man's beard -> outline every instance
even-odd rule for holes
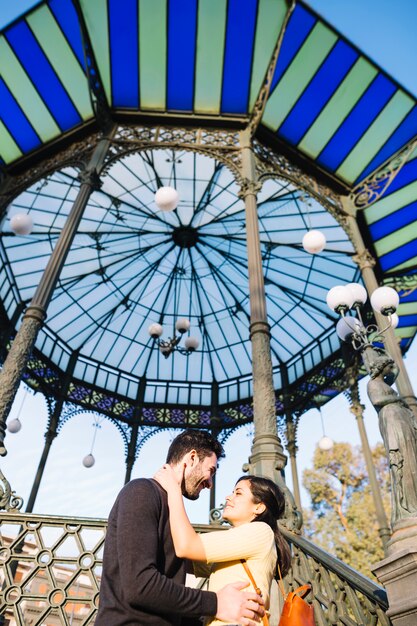
[[[203,482],[201,470],[198,465],[190,474],[187,479],[183,478],[182,486],[182,493],[184,497],[190,500],[196,500],[199,498],[201,490],[201,483]]]

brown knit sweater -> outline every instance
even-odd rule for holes
[[[215,615],[217,608],[217,599],[215,593],[185,587],[185,563],[175,555],[169,524],[169,514],[166,493],[154,479],[138,479],[130,482],[121,490],[110,513],[105,543],[98,615],[94,626],[180,626],[182,617]]]

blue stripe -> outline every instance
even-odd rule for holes
[[[407,185],[417,180],[417,157],[411,161],[407,162],[401,169],[395,177],[384,193],[382,197],[385,197]]]
[[[225,55],[223,73],[221,108],[222,113],[247,113],[251,75],[253,46],[257,12],[257,0],[229,0],[226,32]]]
[[[22,21],[8,30],[7,38],[15,53],[61,130],[65,131],[80,123],[81,118],[56,74],[34,36],[26,23]]]
[[[404,353],[406,349],[410,346],[414,338],[415,337],[410,337],[412,338],[402,338],[400,341],[400,346],[402,350],[403,354]]]
[[[71,0],[50,0],[49,6],[66,38],[72,49],[82,68],[85,70],[85,61],[81,36],[81,32],[77,13]]]
[[[170,0],[169,4],[168,23],[167,96],[167,109],[193,111],[194,99],[194,83],[196,40],[197,6],[196,0]]]
[[[409,224],[416,222],[415,230],[417,234],[417,201],[403,207],[369,226],[370,232],[374,241],[376,241]]]
[[[386,254],[381,256],[379,259],[381,267],[384,271],[388,271],[389,269],[409,260],[417,255],[417,239],[415,239],[405,244]]]
[[[417,302],[417,291],[412,291],[409,295],[405,296],[404,292],[400,292],[400,299],[401,303],[406,303]],[[417,272],[413,271],[406,274],[407,275],[413,275]]]
[[[36,148],[41,145],[41,141],[19,106],[11,93],[2,79],[0,77],[0,97],[1,107],[0,118],[9,131],[15,142],[23,153],[27,152]]]
[[[368,88],[337,131],[318,157],[317,161],[332,171],[336,170],[363,135],[390,99],[396,90],[395,85],[383,75],[379,74]]]
[[[398,327],[400,327],[417,326],[417,314],[414,314],[410,315],[401,315],[399,318],[399,322]]]
[[[317,21],[304,7],[297,5],[294,10],[290,18],[284,35],[282,44],[271,85],[270,93],[272,93],[275,87],[297,53]]]
[[[361,173],[356,182],[361,180],[375,170],[417,135],[417,104],[409,113],[363,172]]]
[[[139,104],[138,28],[137,0],[124,0],[122,11],[119,0],[109,0],[109,6],[108,10],[109,18],[110,46],[111,79],[112,87],[112,104],[116,106],[138,108]]]
[[[333,94],[357,59],[359,54],[343,41],[339,40],[326,59],[278,131],[280,135],[294,144],[298,144],[324,106]]]

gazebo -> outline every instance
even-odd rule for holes
[[[337,284],[361,283],[370,295],[379,286],[392,286],[400,296],[398,327],[386,329],[383,343],[399,368],[397,390],[416,414],[417,405],[402,359],[417,330],[416,254],[417,100],[301,1],[144,1],[44,0],[0,33],[0,174],[1,178],[0,287],[0,435],[3,443],[6,419],[21,380],[46,396],[51,411],[46,444],[26,510],[31,513],[52,441],[64,422],[83,409],[103,414],[116,425],[125,445],[127,482],[142,441],[163,428],[208,428],[223,438],[242,425],[253,421],[255,434],[249,467],[280,480],[285,458],[277,429],[285,441],[296,478],[296,428],[302,413],[347,389],[366,371],[352,350],[342,346],[335,327],[340,316],[326,305],[326,292]],[[288,533],[297,529],[299,496],[288,494]],[[364,321],[372,320],[371,307],[365,306]]]

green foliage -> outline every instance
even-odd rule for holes
[[[378,525],[365,462],[361,450],[346,443],[336,443],[330,451],[322,451],[317,446],[313,460],[313,468],[303,471],[303,485],[310,494],[312,505],[310,510],[304,511],[305,529],[306,536],[327,551],[367,576],[372,576],[370,569],[373,564],[384,557],[381,541],[378,532]],[[389,520],[389,473],[385,450],[382,444],[377,444],[372,452],[374,465],[382,494],[385,510]]]

